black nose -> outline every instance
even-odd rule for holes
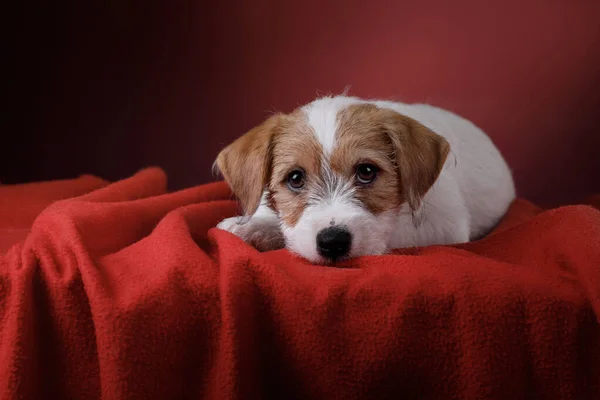
[[[348,230],[344,228],[336,226],[332,226],[321,230],[316,237],[318,253],[322,256],[333,260],[347,255],[351,248],[352,236]]]

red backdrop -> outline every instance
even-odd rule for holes
[[[339,92],[351,84],[351,94],[368,97],[391,97],[406,101],[424,101],[453,110],[473,120],[491,135],[513,168],[520,195],[540,203],[574,201],[591,192],[600,192],[600,131],[596,122],[600,105],[600,2],[592,0],[420,1],[309,0],[288,2],[269,0],[214,2],[190,1],[109,1],[94,5],[89,2],[25,2],[14,20],[17,40],[16,74],[9,96],[17,123],[3,134],[11,150],[0,159],[0,182],[12,182],[67,177],[90,172],[115,180],[151,164],[166,169],[173,189],[211,181],[210,166],[220,148],[261,120],[273,109],[286,111],[313,98],[319,92]]]

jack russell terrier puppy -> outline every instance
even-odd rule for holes
[[[382,254],[397,248],[463,243],[483,237],[495,227],[515,197],[514,183],[507,164],[488,136],[471,122],[451,112],[425,104],[408,104],[386,101],[371,101],[345,96],[320,98],[288,114],[275,114],[222,150],[215,161],[215,167],[223,176],[242,205],[245,215],[225,219],[216,227],[231,232],[263,252],[285,247],[313,263],[324,264],[357,256]]]

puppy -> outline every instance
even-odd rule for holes
[[[347,96],[322,97],[288,114],[275,114],[221,151],[214,163],[240,201],[245,215],[226,219],[218,224],[218,228],[229,231],[262,251],[285,247],[315,264],[325,264],[357,256],[383,254],[395,248],[462,243],[480,238],[494,228],[515,198],[515,189],[510,170],[498,150],[483,131],[467,120],[446,110],[423,104],[408,104],[386,101],[369,101]]]

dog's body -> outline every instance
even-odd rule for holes
[[[277,249],[284,246],[315,263],[326,263],[344,258],[370,254],[382,254],[394,248],[461,243],[482,237],[496,225],[516,196],[510,171],[500,153],[484,132],[467,120],[451,112],[427,105],[365,100],[351,97],[338,96],[318,99],[288,115],[274,116],[222,151],[215,162],[245,207],[246,216],[225,219],[217,227],[232,232],[261,250]]]

